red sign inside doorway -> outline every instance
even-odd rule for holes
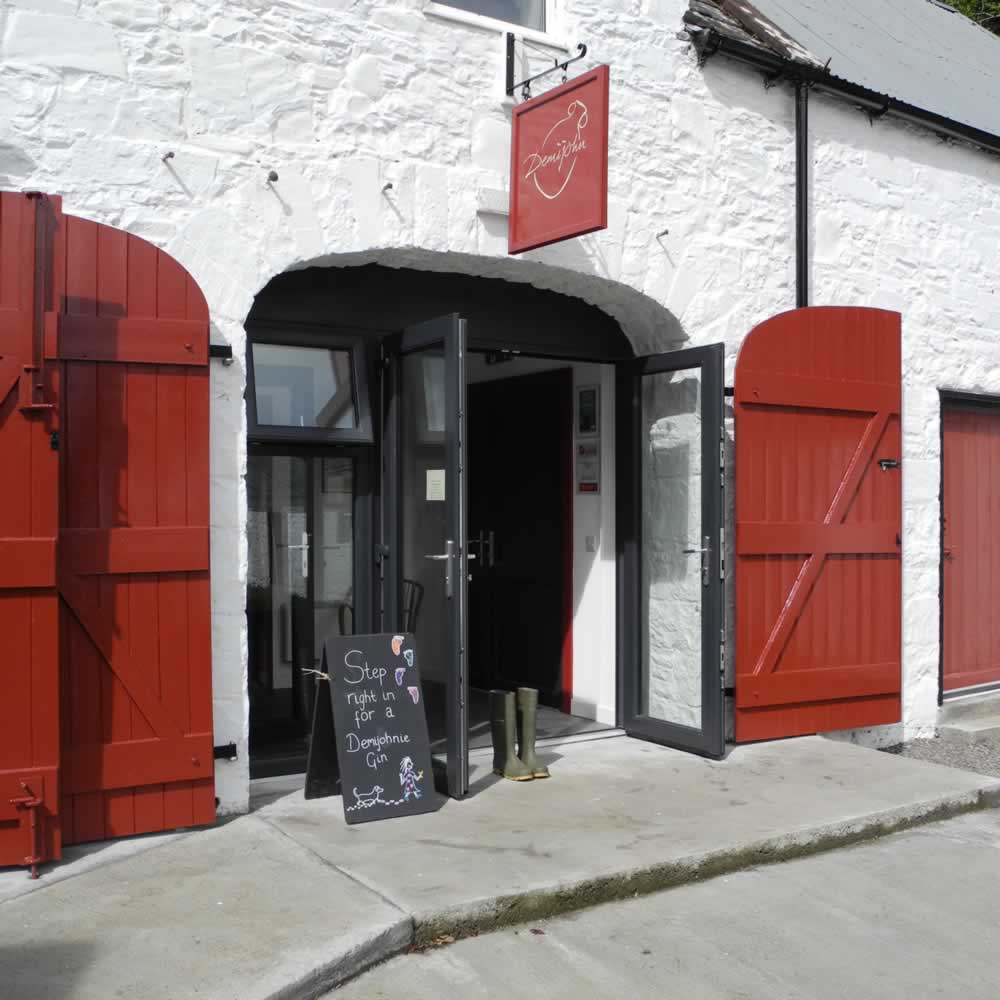
[[[609,67],[603,65],[513,109],[512,130],[509,234],[509,253],[514,254],[607,227]]]

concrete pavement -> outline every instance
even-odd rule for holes
[[[844,1000],[869,996],[889,1000],[935,997],[993,1000],[997,994],[1000,923],[996,903],[1000,893],[1000,812],[989,811],[915,829],[874,842],[781,865],[750,870],[633,901],[602,906],[576,914],[458,942],[452,946],[396,958],[335,992],[336,1000],[476,1000],[480,998],[570,1000],[585,998],[696,998],[706,1000]]]
[[[548,753],[553,779],[522,784],[498,781],[489,772],[489,755],[476,755],[471,798],[446,804],[438,813],[351,827],[345,826],[339,798],[305,802],[300,791],[212,830],[190,833],[56,882],[50,868],[39,889],[0,902],[0,981],[13,1000],[104,1000],[117,996],[154,1000],[311,998],[406,947],[445,934],[473,934],[837,846],[1000,801],[1000,781],[815,737],[737,748],[725,762],[711,762],[624,737],[573,744]]]

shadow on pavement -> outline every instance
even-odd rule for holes
[[[49,940],[32,946],[6,947],[0,942],[0,995],[9,1000],[69,1000],[84,996],[78,991],[79,981],[93,960],[95,945],[85,941],[57,941]],[[0,939],[3,934],[2,927],[5,919],[11,919],[13,914],[4,915],[0,908]],[[46,931],[40,926],[39,937],[43,937]]]

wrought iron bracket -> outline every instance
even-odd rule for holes
[[[564,60],[555,59],[551,68],[542,71],[519,82],[514,82],[515,46],[515,34],[511,32],[506,32],[506,95],[512,97],[519,88],[522,98],[526,100],[531,97],[530,88],[531,83],[560,69],[565,73],[569,65],[584,58],[587,53],[587,46],[582,43],[577,45],[577,55]]]
[[[891,99],[887,97],[881,107],[877,108],[863,107],[862,109],[868,118],[870,125],[874,126],[875,121],[885,116],[891,108]]]

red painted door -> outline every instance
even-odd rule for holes
[[[995,611],[1000,592],[1000,412],[980,406],[946,405],[942,413],[943,449],[943,689],[947,692],[1000,682],[1000,618]]]
[[[736,513],[736,740],[747,741],[890,723],[900,720],[901,550],[900,316],[893,312],[859,308],[820,307],[790,311],[761,324],[748,335],[738,357],[735,381]]]
[[[58,599],[56,592],[56,538],[58,527],[58,454],[52,447],[51,436],[56,430],[56,413],[44,404],[49,373],[40,371],[45,254],[52,205],[43,199],[4,192],[0,196],[0,467],[6,480],[0,494],[0,675],[4,684],[0,704],[0,865],[30,864],[60,856],[59,797]]]
[[[209,478],[208,311],[197,285],[174,260],[145,241],[105,226],[67,216],[59,228],[53,277],[55,312],[46,317],[46,357],[59,366],[61,524],[57,581],[61,598],[62,818],[64,841],[77,842],[213,822],[214,816],[209,583]]]

